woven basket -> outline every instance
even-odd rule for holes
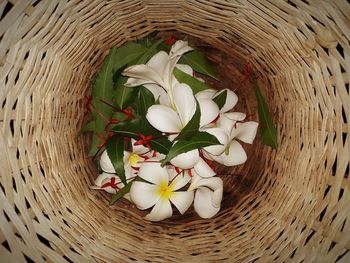
[[[253,0],[177,1],[129,0],[125,1],[33,0],[1,0],[0,5],[0,163],[0,262],[270,262],[350,262],[350,189],[349,166],[350,97],[349,92],[350,70],[350,4],[345,0]],[[220,50],[235,62],[225,72],[233,82],[240,77],[240,67],[250,60],[256,71],[261,87],[278,127],[278,150],[261,145],[259,137],[254,145],[247,149],[249,158],[246,164],[233,170],[221,171],[232,175],[226,178],[225,193],[222,210],[213,220],[203,220],[190,211],[183,219],[177,216],[160,223],[146,222],[127,201],[108,207],[108,195],[88,189],[97,175],[92,161],[86,158],[89,138],[75,136],[84,123],[84,96],[90,88],[90,80],[101,64],[110,47],[122,45],[128,40],[142,37],[155,30],[173,30],[198,38]],[[248,111],[257,112],[252,91],[243,91],[241,103],[246,103]]]

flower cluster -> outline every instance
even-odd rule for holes
[[[99,162],[102,172],[95,181],[94,189],[101,189],[113,194],[121,193],[141,210],[152,209],[145,219],[153,221],[160,221],[172,216],[173,210],[172,205],[183,215],[192,204],[198,215],[203,218],[211,218],[219,212],[223,193],[223,180],[215,173],[214,162],[227,166],[233,166],[245,163],[247,156],[240,142],[252,144],[256,135],[258,123],[254,121],[245,121],[247,114],[232,111],[238,100],[237,94],[228,89],[218,91],[207,86],[190,65],[180,61],[181,57],[194,51],[186,41],[177,40],[168,52],[160,50],[144,63],[129,65],[120,73],[125,79],[124,87],[130,90],[139,88],[134,108],[128,110],[134,113],[132,117],[113,124],[108,123],[111,135],[101,156]]]

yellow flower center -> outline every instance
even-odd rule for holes
[[[170,185],[168,186],[167,182],[163,182],[159,185],[158,192],[158,193],[162,199],[170,199],[168,198],[174,194],[172,185]]]
[[[141,159],[142,158],[138,155],[134,153],[130,154],[130,155],[128,159],[128,161],[131,166],[135,166]]]

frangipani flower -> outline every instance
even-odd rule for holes
[[[157,159],[153,158],[143,164],[139,171],[139,177],[147,182],[134,181],[130,190],[130,195],[131,199],[139,209],[144,210],[153,207],[150,213],[144,218],[151,221],[160,221],[172,216],[172,204],[183,214],[190,206],[193,200],[193,192],[183,191],[177,191],[189,182],[190,177],[180,174],[170,182],[170,180],[173,176],[173,171],[168,171],[167,167],[161,167],[161,166]]]
[[[106,150],[102,154],[100,158],[100,166],[103,172],[103,173],[99,175],[95,181],[95,186],[90,187],[93,189],[97,189],[104,190],[109,193],[115,194],[119,190],[125,186],[117,175],[113,165],[110,159]],[[132,139],[133,152],[124,151],[124,156],[123,160],[126,180],[129,182],[135,178],[143,162],[149,158],[145,155],[150,150],[142,145],[134,145],[136,141]]]
[[[227,92],[226,100],[223,106],[220,110],[220,113],[224,113],[229,111],[237,104],[238,98],[236,94],[232,91],[228,89],[225,89],[219,91],[212,89],[208,89],[197,93],[196,96],[197,99],[208,99],[212,100],[213,99],[221,93],[225,91],[226,90]]]
[[[198,215],[203,218],[210,218],[217,214],[220,209],[221,202],[223,194],[223,184],[222,180],[218,177],[213,176],[209,177],[205,177],[201,176],[195,171],[193,175],[191,184],[188,191],[195,191],[194,204],[194,208]]]
[[[225,144],[225,151],[219,155],[215,155],[207,152],[203,154],[208,158],[215,161],[227,166],[233,166],[238,165],[243,163],[247,160],[247,156],[243,148],[237,140],[247,143],[251,144],[256,136],[258,126],[258,122],[250,121],[241,123],[245,118],[245,113],[231,112],[222,114],[217,124],[218,128],[227,133],[229,139],[227,144]]]
[[[130,66],[130,67],[124,70],[123,75],[130,77],[125,85],[131,87],[148,84],[155,84],[163,88],[168,94],[170,98],[170,102],[172,102],[172,91],[173,71],[175,66],[182,55],[187,52],[193,50],[188,44],[187,41],[178,40],[172,47],[169,54],[163,51],[161,51],[156,54],[148,61],[146,65],[142,64]],[[155,86],[146,86],[153,94],[157,95],[159,92]]]
[[[177,83],[173,89],[174,107],[171,107],[163,105],[152,105],[148,110],[146,117],[149,123],[155,128],[162,132],[167,133],[180,133],[181,131],[187,124],[192,118],[195,112],[196,108],[196,102],[191,89],[187,84],[183,84]],[[193,167],[197,162],[199,158],[198,150],[193,150],[186,153],[181,154],[177,156],[170,161],[173,165],[179,167],[183,169],[188,169]]]

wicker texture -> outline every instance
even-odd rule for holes
[[[117,1],[2,0],[0,4],[0,162],[0,262],[263,262],[350,262],[350,189],[349,166],[350,97],[349,92],[350,70],[350,5],[345,1],[302,0],[168,1],[139,0]],[[278,124],[279,148],[275,152],[259,143],[249,149],[250,160],[239,171],[242,180],[227,192],[240,194],[239,202],[231,203],[227,196],[222,211],[213,220],[202,220],[191,214],[182,220],[174,218],[160,223],[145,222],[126,201],[109,208],[106,204],[107,195],[88,189],[96,175],[93,164],[86,156],[88,137],[75,137],[83,122],[84,112],[83,98],[90,86],[90,78],[97,70],[110,47],[122,45],[127,40],[143,36],[155,30],[175,30],[200,38],[233,57],[239,66],[250,60],[257,70],[264,94]],[[228,71],[233,80],[241,74],[233,64]],[[254,99],[249,92],[246,101],[253,110]],[[253,185],[247,192],[240,191],[248,181]]]

